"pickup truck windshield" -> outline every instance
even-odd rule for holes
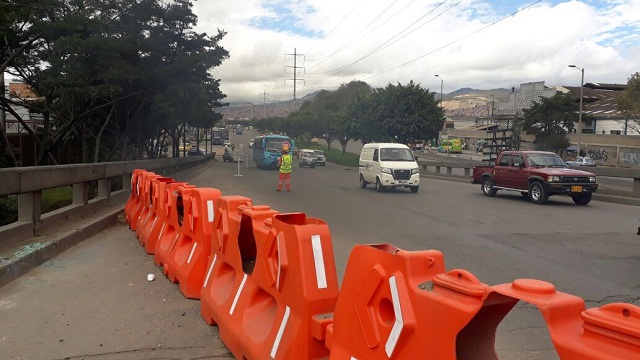
[[[410,150],[402,148],[382,148],[380,154],[381,152],[380,161],[414,161],[414,158]]]
[[[526,157],[530,166],[533,167],[537,166],[548,167],[567,167],[566,163],[556,154],[526,154]]]

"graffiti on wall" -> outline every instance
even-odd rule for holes
[[[621,150],[620,155],[620,164],[635,165],[640,165],[640,149],[624,149],[626,150]]]
[[[600,148],[598,149],[588,149],[586,152],[588,157],[592,158],[592,159],[598,163],[605,163],[608,161],[609,157],[609,152],[605,149]]]

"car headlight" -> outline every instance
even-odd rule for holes
[[[380,170],[380,171],[384,173],[391,174],[392,172],[390,168],[385,167],[381,167]]]
[[[596,176],[590,176],[589,179],[590,182],[594,182],[594,184],[597,180]]]
[[[419,168],[415,168],[411,169],[411,175],[418,174],[419,174]]]
[[[558,176],[548,176],[547,181],[550,182],[560,182],[560,177]]]

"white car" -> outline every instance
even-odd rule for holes
[[[302,167],[307,166],[313,168],[315,168],[316,164],[316,155],[314,151],[309,149],[304,149],[299,151],[299,167]]]
[[[596,166],[596,163],[592,158],[588,157],[579,157],[574,161],[566,161],[567,165],[572,166]]]
[[[249,148],[252,148],[254,144],[254,139],[250,139],[249,142]]]

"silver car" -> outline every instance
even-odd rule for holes
[[[585,157],[579,156],[581,157],[577,157],[577,159],[573,161],[566,161],[567,165],[572,166],[596,166],[596,162],[591,158],[589,157]]]
[[[316,164],[316,156],[313,150],[301,150],[299,154],[299,167],[303,167],[306,166],[313,168],[315,168]]]
[[[321,166],[326,166],[326,158],[325,154],[323,150],[314,150],[314,152],[316,156],[316,165]]]

